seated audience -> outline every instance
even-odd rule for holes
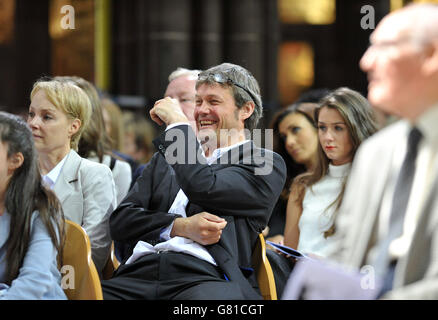
[[[30,96],[31,100],[28,117],[28,123],[31,128],[39,158],[39,166],[44,182],[58,197],[64,212],[65,218],[82,226],[90,238],[93,260],[98,271],[101,271],[109,257],[111,242],[108,222],[109,216],[116,206],[116,195],[114,181],[111,171],[107,166],[80,157],[76,152],[81,135],[91,116],[91,103],[84,91],[69,81],[61,81],[53,80],[40,80],[35,83]]]
[[[55,195],[49,190],[43,187],[38,167],[36,152],[31,132],[25,122],[20,117],[0,111],[0,300],[47,299],[67,299],[61,286],[61,274],[58,268],[62,255],[64,222],[61,207]]]

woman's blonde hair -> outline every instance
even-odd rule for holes
[[[111,147],[108,135],[106,134],[101,103],[97,89],[92,83],[78,76],[59,76],[54,78],[55,80],[66,81],[70,81],[84,91],[87,95],[91,103],[92,111],[90,121],[83,131],[78,146],[78,153],[81,157],[86,158],[97,156],[101,163],[105,154],[109,154]]]
[[[83,90],[73,83],[69,81],[61,81],[53,79],[45,79],[43,80],[38,80],[34,85],[30,95],[31,99],[33,98],[37,91],[42,90],[45,92],[47,98],[54,106],[65,114],[70,119],[78,119],[81,123],[79,130],[71,137],[70,146],[72,149],[77,151],[80,138],[83,131],[90,121],[92,106],[87,94]]]

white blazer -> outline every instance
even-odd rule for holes
[[[53,189],[59,199],[63,209],[65,218],[74,222],[80,225],[84,228],[90,239],[92,251],[92,257],[98,271],[102,270],[109,256],[111,244],[111,239],[109,229],[109,216],[116,207],[116,194],[114,180],[110,169],[105,165],[93,162],[80,157],[74,150],[71,150],[68,155]]]
[[[116,159],[114,167],[112,170],[112,172],[115,184],[117,199],[117,205],[121,203],[121,202],[127,194],[130,188],[132,179],[132,171],[131,166],[127,162],[117,159]],[[110,167],[111,160],[111,156],[104,154],[102,163]],[[94,156],[87,159],[95,162],[99,162],[99,158]]]

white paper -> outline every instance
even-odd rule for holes
[[[364,268],[357,272],[349,271],[345,268],[331,262],[313,259],[303,259],[296,263],[287,283],[282,296],[282,300],[371,300],[376,298],[380,290],[380,282],[375,277],[372,267]]]

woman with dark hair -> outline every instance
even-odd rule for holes
[[[286,207],[292,181],[298,175],[305,172],[312,171],[316,164],[318,140],[316,127],[314,123],[313,116],[314,110],[318,105],[314,103],[299,102],[293,104],[275,115],[274,116],[270,126],[273,130],[273,150],[282,156],[287,166],[287,172],[286,183],[274,209],[268,224],[269,232],[267,236],[267,240],[282,244],[286,217]]]
[[[339,88],[323,98],[315,112],[315,120],[317,124],[319,141],[318,148],[318,158],[315,168],[310,172],[299,175],[294,180],[288,202],[284,244],[306,253],[311,253],[318,256],[325,257],[330,253],[332,240],[336,230],[335,225],[336,213],[342,201],[346,182],[355,153],[362,141],[377,131],[375,116],[367,100],[359,92],[346,88]]]
[[[317,99],[306,101],[299,98],[296,102],[285,109],[279,112],[274,116],[270,126],[273,130],[273,150],[282,156],[286,164],[287,170],[286,182],[279,198],[274,208],[267,226],[264,232],[266,239],[274,243],[283,244],[286,219],[287,204],[293,179],[298,175],[303,173],[312,171],[316,165],[318,141],[317,130],[313,118],[315,108],[318,107]],[[277,291],[277,295],[281,296],[291,270],[293,266],[290,261],[279,254],[268,246],[267,255],[274,273]],[[319,91],[314,93],[322,98],[324,91]]]
[[[18,117],[4,112],[0,112],[0,299],[67,299],[61,287],[61,275],[58,268],[61,264],[64,222],[61,207],[55,195],[49,190],[43,187],[38,166],[38,162],[31,132],[25,122]]]

